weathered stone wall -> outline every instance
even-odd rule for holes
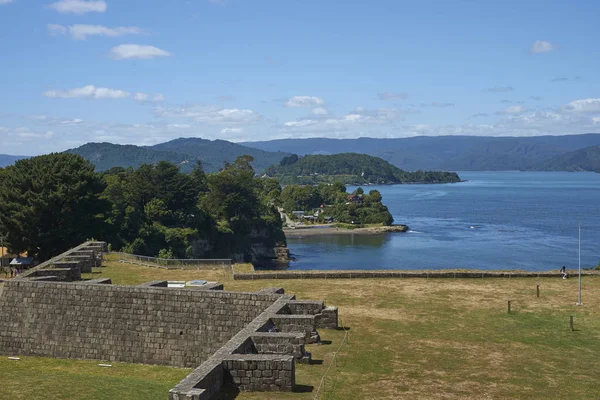
[[[291,279],[354,279],[377,278],[523,278],[527,277],[532,278],[562,278],[562,275],[557,271],[534,272],[520,271],[479,271],[475,270],[471,271],[423,270],[408,271],[388,270],[371,270],[367,271],[345,270],[337,270],[333,271],[288,271],[245,273],[234,273],[234,280],[257,280],[264,279],[268,280]],[[582,276],[596,276],[600,275],[600,271],[582,271]]]
[[[31,269],[25,271],[18,279],[33,279],[39,277],[43,277],[47,280],[52,279],[56,281],[63,281],[68,282],[81,280],[81,273],[88,273],[92,272],[92,267],[100,267],[102,260],[102,254],[107,251],[107,244],[104,242],[98,242],[90,241],[84,243],[57,256]]]
[[[91,285],[80,283],[37,282],[24,280],[13,280],[4,284],[0,305],[0,354],[13,355],[35,355],[64,358],[94,359],[135,363],[160,364],[183,367],[197,367],[277,300],[281,296],[249,293],[178,289],[154,287],[132,287],[113,285]]]

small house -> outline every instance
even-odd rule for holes
[[[30,268],[34,266],[34,258],[32,257],[25,257],[17,256],[19,257],[15,257],[10,263],[10,266],[18,269],[21,270]]]
[[[351,194],[347,196],[347,199],[348,203],[361,203],[362,201],[361,197],[359,195],[355,194]]]

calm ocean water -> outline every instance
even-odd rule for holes
[[[288,246],[296,260],[290,263],[290,269],[443,269],[447,268],[492,269],[558,270],[563,264],[572,269],[578,267],[578,223],[582,224],[581,258],[583,267],[596,266],[600,260],[600,174],[591,173],[543,172],[463,172],[459,175],[468,182],[444,185],[403,185],[368,187],[365,191],[375,188],[380,191],[396,222],[408,225],[411,229],[408,233],[371,236],[356,235],[296,238],[288,238]]]

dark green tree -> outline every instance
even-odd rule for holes
[[[4,231],[11,249],[16,252],[26,252],[42,260],[47,259],[81,243],[87,239],[103,235],[106,228],[103,215],[108,209],[108,203],[98,196],[104,189],[104,185],[98,175],[94,174],[94,165],[77,155],[53,153],[46,155],[18,161],[1,172],[0,187],[0,231]]]

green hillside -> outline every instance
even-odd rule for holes
[[[552,159],[538,166],[536,169],[550,171],[594,171],[600,173],[600,146],[590,146],[585,148],[563,154]]]
[[[241,155],[249,155],[254,158],[253,166],[257,172],[263,171],[267,166],[279,162],[287,153],[265,151],[247,147],[226,141],[218,140],[213,141],[197,138],[180,138],[172,141],[149,147],[144,147],[132,145],[120,145],[108,143],[89,143],[75,149],[67,150],[68,153],[80,155],[94,164],[97,171],[105,171],[115,167],[129,167],[136,168],[144,164],[149,164],[153,165],[161,161],[167,161],[176,165],[184,172],[191,172],[197,161],[202,161],[205,172],[216,172],[223,168],[225,162],[232,163]]]
[[[94,164],[97,171],[105,171],[115,167],[129,167],[136,168],[144,164],[148,164],[153,165],[161,161],[167,161],[179,166],[183,170],[191,170],[196,160],[191,156],[174,152],[154,150],[149,148],[132,145],[120,145],[108,143],[89,143],[74,149],[70,149],[65,152],[80,155]],[[213,166],[205,165],[206,169]]]
[[[383,159],[363,154],[351,153],[330,155],[310,155],[299,158],[296,154],[283,158],[279,164],[271,166],[265,170],[265,175],[277,178],[282,185],[295,184],[311,184],[341,182],[345,184],[354,184],[358,185],[371,184],[429,183],[448,183],[461,181],[459,177],[455,172],[424,171],[406,172],[392,165]]]
[[[280,162],[282,158],[290,154],[277,151],[265,151],[222,140],[214,140],[214,141],[198,138],[180,138],[150,147],[150,149],[162,151],[168,151],[183,154],[189,154],[198,159],[202,159],[206,172],[215,171],[221,168],[225,162],[232,163],[238,156],[249,155],[255,159],[252,164],[255,171],[260,172],[264,170],[269,166]]]

